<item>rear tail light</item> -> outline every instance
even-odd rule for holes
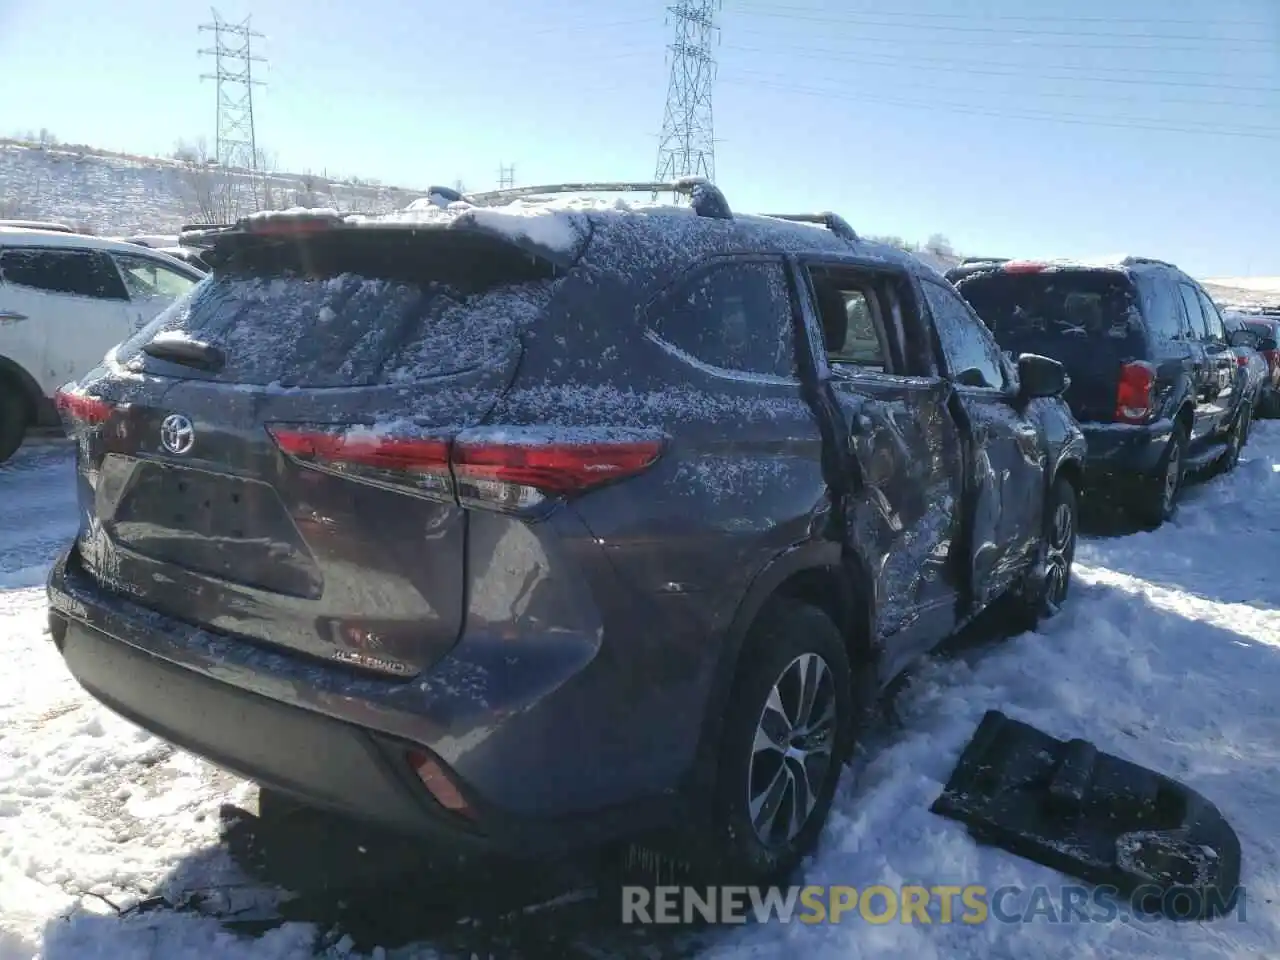
[[[455,498],[462,504],[507,511],[522,511],[550,498],[574,496],[613,481],[635,475],[649,468],[661,455],[664,439],[651,431],[607,429],[507,428],[490,427],[465,430],[451,440],[437,437],[413,438],[361,428],[315,428],[292,425],[274,425],[267,427],[281,451],[300,463],[333,473],[426,496]]]
[[[1244,354],[1239,354],[1241,355],[1237,355],[1237,366],[1242,368],[1248,366],[1249,360],[1248,355]]]
[[[662,439],[646,432],[629,431],[622,434],[608,431],[574,430],[569,436],[564,430],[529,428],[514,430],[484,428],[462,432],[455,441],[451,461],[459,501],[517,510],[532,506],[548,497],[577,495],[604,484],[641,473],[657,460],[662,450]]]
[[[108,419],[113,409],[112,405],[106,401],[62,387],[55,395],[55,406],[62,417],[75,423],[89,425],[97,425]]]
[[[452,485],[449,467],[449,442],[447,438],[394,436],[365,428],[305,427],[289,425],[271,425],[268,429],[280,450],[304,465],[380,485],[386,485],[428,496],[452,497]]]
[[[1142,423],[1147,421],[1153,413],[1154,403],[1155,369],[1151,364],[1141,361],[1132,361],[1121,366],[1114,418],[1117,422],[1134,423]]]

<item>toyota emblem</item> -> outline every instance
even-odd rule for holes
[[[163,420],[160,430],[160,437],[161,443],[165,450],[176,455],[184,455],[192,449],[195,437],[193,422],[187,417],[180,414],[171,414]]]

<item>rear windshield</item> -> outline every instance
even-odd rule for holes
[[[1127,338],[1132,331],[1141,331],[1141,314],[1130,282],[1124,274],[1106,271],[1049,271],[1041,273],[1015,274],[1001,272],[983,273],[961,281],[958,288],[1007,350],[1021,343],[1064,339]]]
[[[140,348],[158,336],[189,338],[221,348],[227,360],[217,379],[247,384],[316,387],[371,385],[451,375],[505,358],[517,342],[520,330],[540,317],[551,297],[554,270],[503,242],[472,235],[350,231],[332,238],[239,241],[236,249],[216,251],[217,267],[196,286],[118,349],[117,360],[169,375],[181,375],[174,365],[148,357]]]

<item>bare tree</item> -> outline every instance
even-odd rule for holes
[[[322,197],[322,192],[331,194],[331,187],[327,179],[317,175],[308,170],[299,176],[300,189],[294,191],[293,206],[305,208],[316,208],[326,206],[326,202]]]
[[[175,141],[174,149],[171,155],[173,159],[183,163],[196,163],[200,158],[200,152],[195,144],[189,143],[182,139]]]
[[[17,199],[4,198],[0,198],[0,219],[27,219],[33,216],[31,209],[23,202]]]
[[[906,251],[910,251],[910,246],[902,237],[895,235],[871,235],[866,238],[871,241],[889,246]]]
[[[261,182],[261,189],[259,195],[261,209],[268,210],[277,209],[283,205],[284,199],[282,194],[277,193],[277,185],[274,181],[278,168],[277,155],[273,152],[269,152],[263,148],[258,148],[255,163]]]
[[[188,198],[190,214],[197,223],[230,223],[256,210],[258,205],[251,175],[225,169],[209,153],[206,140],[200,137],[192,144],[183,148],[183,155],[192,159],[179,158],[175,149],[175,159],[183,159],[182,179],[190,194]]]
[[[926,251],[937,256],[950,256],[954,255],[954,249],[948,238],[944,234],[936,233],[930,236],[924,245]]]

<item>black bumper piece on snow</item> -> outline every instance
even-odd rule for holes
[[[1238,837],[1215,806],[1199,794],[1172,779],[1100,751],[1084,740],[1061,741],[997,711],[987,712],[931,811],[965,824],[974,838],[1093,883],[1111,885],[1132,898],[1135,908],[1180,919],[1209,919],[1233,908],[1239,894],[1241,855]]]

